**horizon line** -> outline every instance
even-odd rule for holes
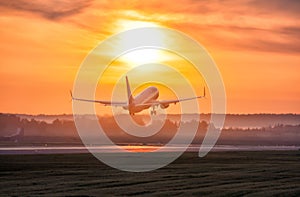
[[[72,116],[74,115],[73,113],[69,113],[51,114],[37,114],[19,113],[12,113],[0,112],[0,114],[12,115],[16,115],[35,116]],[[300,115],[300,113],[271,113],[264,112],[260,113],[227,113],[224,115]],[[209,115],[213,114],[218,115],[223,115],[225,114],[217,113],[187,113],[183,114],[176,113],[166,114],[168,115]],[[114,116],[111,114],[105,114],[99,115],[95,114],[98,116]],[[134,116],[148,115],[150,114],[137,114]],[[122,114],[116,114],[119,115],[129,115],[125,113],[120,113]],[[80,115],[95,115],[93,114],[77,114]],[[163,114],[159,114],[157,115],[161,115]]]

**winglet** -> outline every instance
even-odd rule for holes
[[[72,94],[72,91],[70,89],[70,94],[73,101],[74,98]]]

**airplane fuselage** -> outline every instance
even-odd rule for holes
[[[24,128],[18,128],[18,130],[15,134],[3,136],[0,136],[0,141],[13,141],[17,142],[18,140],[22,139],[22,138],[24,135]]]
[[[133,98],[132,102],[129,103],[128,108],[128,109],[131,115],[132,114],[140,112],[151,107],[151,105],[149,104],[147,106],[147,102],[148,103],[154,102],[159,96],[159,92],[157,88],[153,86],[151,86],[147,88],[135,97]]]

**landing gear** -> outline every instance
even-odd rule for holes
[[[156,111],[151,111],[151,115],[156,115]]]
[[[152,106],[151,115],[156,115],[156,113],[155,106]]]

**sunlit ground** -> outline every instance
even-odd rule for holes
[[[128,151],[133,152],[152,152],[157,150],[162,147],[158,146],[154,146],[138,145],[130,145],[128,146],[122,146],[122,148]]]

